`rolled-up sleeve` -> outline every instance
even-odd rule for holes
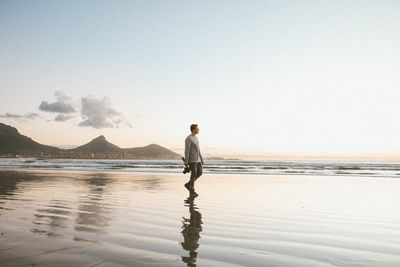
[[[189,163],[189,155],[191,142],[190,142],[189,138],[186,138],[185,141],[185,163]]]

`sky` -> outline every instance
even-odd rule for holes
[[[0,3],[0,122],[14,126],[22,133],[43,144],[65,147],[81,145],[100,135],[104,135],[109,141],[123,148],[141,146],[155,143],[179,153],[183,152],[185,139],[192,123],[198,123],[200,146],[203,154],[254,157],[286,156],[400,157],[400,126],[398,122],[400,91],[400,1],[114,1],[2,1]]]

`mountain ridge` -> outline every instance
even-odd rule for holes
[[[55,147],[41,144],[26,136],[20,134],[17,129],[4,123],[0,123],[0,155],[3,157],[14,157],[18,154],[23,156],[69,158],[114,158],[137,159],[178,159],[182,158],[179,154],[157,144],[150,144],[143,147],[121,148],[107,141],[104,135],[101,135],[93,139],[89,142],[83,145],[70,149],[62,149]]]
[[[72,149],[70,150],[75,151],[81,151],[93,153],[110,152],[121,152],[122,150],[121,148],[107,141],[105,137],[102,135],[100,135],[89,142],[85,144]]]

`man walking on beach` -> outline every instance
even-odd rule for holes
[[[192,124],[190,127],[191,133],[185,140],[185,166],[190,166],[191,174],[190,179],[191,180],[184,185],[189,191],[194,192],[194,184],[195,180],[202,175],[202,167],[204,163],[202,155],[200,151],[199,141],[196,135],[200,132],[197,124]]]

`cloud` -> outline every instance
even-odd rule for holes
[[[64,113],[66,114],[71,113],[75,113],[76,111],[72,105],[72,98],[67,96],[61,91],[56,91],[55,96],[57,101],[53,103],[49,103],[46,101],[42,101],[40,105],[39,104],[39,108],[41,111],[58,113]]]
[[[18,121],[23,121],[27,119],[31,119],[42,118],[39,114],[35,113],[27,113],[24,115],[16,114],[6,112],[8,113],[0,114],[0,118],[3,118],[14,119]]]
[[[82,105],[81,114],[84,121],[80,122],[78,126],[85,127],[92,127],[98,129],[119,127],[120,123],[124,122],[131,127],[130,123],[123,117],[121,113],[112,108],[110,99],[106,96],[101,99],[97,99],[91,95],[87,97],[82,97],[81,100]]]
[[[93,96],[81,97],[81,108],[80,112],[83,120],[77,125],[81,127],[91,127],[96,129],[109,128],[118,128],[123,124],[125,124],[132,129],[132,125],[129,121],[125,119],[123,115],[111,106],[111,100],[106,96],[99,99]],[[75,113],[76,111],[72,104],[72,98],[67,96],[62,91],[57,91],[55,94],[57,101],[53,103],[49,103],[45,101],[41,102],[39,109],[47,112],[58,113],[54,119],[54,121],[60,122],[64,122],[77,116],[69,113]],[[52,120],[47,119],[36,113],[31,112],[24,115],[6,112],[8,113],[0,114],[0,118],[4,118],[13,119],[18,121],[33,120],[37,118],[44,119],[48,121]]]
[[[74,117],[72,116],[68,116],[63,114],[59,114],[55,117],[55,121],[62,122],[66,121]]]

